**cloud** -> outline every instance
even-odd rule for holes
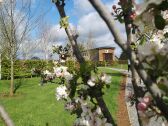
[[[79,15],[78,16],[86,14],[92,12],[90,11],[94,11],[94,9],[88,0],[73,0],[74,6],[74,10],[75,14]]]
[[[92,34],[93,38],[92,38],[97,47],[104,46],[111,46],[116,47],[116,49],[115,51],[117,56],[119,56],[121,52],[121,49],[117,46],[119,45],[115,44],[114,39],[112,35],[107,26],[92,6],[88,1],[89,0],[73,0],[74,4],[74,8],[71,10],[73,13],[72,12],[73,17],[75,12],[76,17],[77,15],[78,17],[79,21],[74,21],[78,23],[76,24],[70,24],[72,30],[73,28],[74,30],[74,25],[75,25],[78,31],[79,35],[79,42],[82,41],[86,42],[90,33]],[[68,40],[67,36],[64,30],[65,29],[60,29],[60,25],[59,24],[55,24],[57,25],[52,26],[51,31],[51,36],[55,36],[56,37],[56,41],[55,43],[63,44],[64,45]],[[125,29],[123,24],[122,26],[119,22],[116,22],[116,26],[120,31],[121,33],[121,37],[125,38],[126,41]],[[111,7],[113,4],[117,4],[118,0],[113,0],[115,1],[106,1],[105,4],[108,10],[111,11]]]
[[[67,41],[68,37],[67,39],[67,35],[64,28],[60,28],[60,25],[58,24],[54,25],[51,27],[51,28],[50,32],[51,36],[57,38],[55,40],[59,42],[60,41]],[[70,25],[69,23],[70,27],[72,30],[75,29],[74,25],[70,23]]]
[[[90,32],[94,33],[95,36],[98,36],[102,34],[102,33],[104,34],[108,32],[108,29],[106,25],[96,12],[92,12],[80,18],[78,24],[77,28],[79,32],[79,34],[83,36],[87,36],[89,32],[90,34]]]
[[[96,47],[107,46],[112,46],[116,47],[116,55],[119,56],[121,52],[121,50],[118,45],[114,42],[114,39],[106,24],[104,22],[96,12],[91,12],[81,17],[78,23],[77,29],[78,29],[80,37],[79,39],[84,41],[86,42],[88,38],[89,34],[92,34],[94,42],[96,45]],[[116,21],[116,25],[121,33],[121,37],[122,37],[126,40],[125,28],[123,24],[120,24],[120,23]]]
[[[116,55],[120,56],[121,50],[117,44],[115,44],[114,39],[107,26],[105,23],[98,14],[93,8],[87,0],[82,0],[82,3],[81,0],[74,0],[74,5],[77,6],[75,9],[78,13],[79,16],[80,14],[79,20],[77,26],[77,27],[79,34],[79,40],[82,41],[86,42],[88,38],[89,34],[92,34],[94,42],[95,43],[97,47],[104,46],[112,46],[116,47]],[[120,23],[116,21],[116,26],[119,30],[121,33],[121,37],[122,37],[126,40],[125,28],[123,24],[120,24]],[[105,3],[106,6],[109,11],[111,11],[111,6],[118,3],[118,0],[114,0],[113,2],[110,1]],[[77,9],[79,10],[76,10]]]

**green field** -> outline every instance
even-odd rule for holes
[[[15,79],[15,83],[20,83],[22,84],[18,90],[16,91],[16,95],[13,97],[2,96],[2,94],[8,93],[9,85],[10,82],[7,80],[0,81],[0,104],[3,105],[10,116],[13,120],[16,126],[46,126],[47,123],[48,125],[49,126],[69,126],[73,125],[73,122],[75,118],[75,115],[70,115],[69,112],[65,111],[63,102],[59,101],[56,100],[55,95],[55,88],[59,85],[55,83],[49,83],[44,86],[39,86],[40,78],[26,78],[28,79],[16,80]],[[121,78],[121,74],[110,70],[101,68],[100,71],[103,71],[112,75],[112,83],[110,88],[105,90],[105,94],[104,97],[108,107],[113,116],[115,117],[117,110],[117,98],[119,90],[119,85]],[[1,120],[0,121],[0,126],[4,126]]]

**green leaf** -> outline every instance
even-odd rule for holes
[[[140,41],[139,45],[144,45],[146,41],[146,39],[144,35],[143,35]]]
[[[164,102],[168,105],[168,97],[166,96],[163,97]]]
[[[67,28],[69,25],[69,21],[68,23],[69,16],[65,16],[67,17],[61,18],[60,23],[60,28]]]
[[[166,85],[162,84],[158,84],[159,89],[160,89],[166,93],[168,93],[168,87]]]
[[[159,10],[166,11],[164,10],[168,10],[168,1],[166,0],[162,2],[159,6]]]
[[[155,15],[154,19],[155,27],[160,30],[163,30],[165,28],[166,22],[162,16],[160,15]]]
[[[136,44],[135,43],[131,43],[130,46],[132,50],[136,50],[137,48]]]

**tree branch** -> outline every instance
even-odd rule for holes
[[[72,34],[69,26],[66,28],[65,29],[66,33],[72,46],[74,53],[75,54],[77,59],[79,63],[84,63],[85,61],[85,60],[81,54],[77,44],[77,38]],[[58,2],[57,1],[56,6],[59,12],[61,18],[67,17],[66,16],[64,8],[64,5],[60,5],[60,2]]]
[[[0,116],[4,122],[6,126],[14,126],[13,122],[10,118],[7,113],[1,105],[0,106]]]
[[[71,31],[69,26],[66,28],[65,29],[66,33],[72,46],[74,52],[74,56],[75,55],[77,59],[80,64],[80,66],[85,63],[85,59],[84,58],[80,52],[77,44],[77,40],[76,35],[73,35]],[[112,124],[115,125],[115,123],[105,103],[103,98],[101,97],[96,97],[96,99],[99,105],[102,110],[104,117],[107,118],[107,122]],[[58,10],[61,18],[67,17],[66,16],[64,8],[64,4],[65,5],[63,1],[62,4],[58,1],[55,3]],[[87,82],[89,78],[87,77],[92,73],[87,73],[87,75],[83,74],[82,77],[84,81],[84,83],[88,83]]]

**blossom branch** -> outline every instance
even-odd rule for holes
[[[166,104],[164,102],[161,97],[162,95],[160,90],[157,86],[155,82],[153,82],[151,78],[147,74],[145,70],[143,68],[139,63],[136,63],[136,60],[137,58],[134,52],[132,52],[129,46],[127,46],[121,36],[121,35],[117,29],[116,25],[115,27],[114,19],[113,19],[111,14],[105,6],[100,0],[89,0],[92,5],[96,10],[99,13],[100,17],[104,20],[108,27],[114,37],[115,41],[128,55],[130,59],[131,63],[133,63],[140,77],[141,77],[150,93],[151,93],[157,105],[162,112],[168,120],[168,108]]]
[[[77,44],[77,39],[72,33],[69,26],[66,28],[65,27],[65,31],[68,37],[73,49],[74,53],[75,54],[77,59],[79,63],[84,63],[85,61],[82,55],[81,54]],[[65,4],[63,0],[62,3],[59,1],[58,0],[55,4],[57,8],[61,18],[65,18],[66,16],[66,14],[64,8]]]
[[[65,29],[67,35],[71,44],[75,55],[77,59],[80,64],[81,67],[85,67],[84,64],[85,66],[85,60],[81,53],[80,53],[79,49],[77,45],[77,39],[76,35],[73,35],[71,31],[69,26],[68,25]],[[102,96],[97,96],[96,98],[97,102],[100,107],[105,118],[107,118],[107,122],[112,124],[115,125],[115,123],[106,105]],[[57,8],[61,18],[65,18],[66,16],[66,15],[64,8],[64,4],[65,6],[64,0],[61,1],[63,2],[61,2],[58,0],[59,1],[55,2],[55,4]],[[86,85],[90,77],[91,73],[91,71],[88,72],[90,73],[84,74],[83,72],[82,78],[85,84],[86,82]],[[119,37],[118,39],[120,39]],[[86,69],[88,68],[84,68]]]

